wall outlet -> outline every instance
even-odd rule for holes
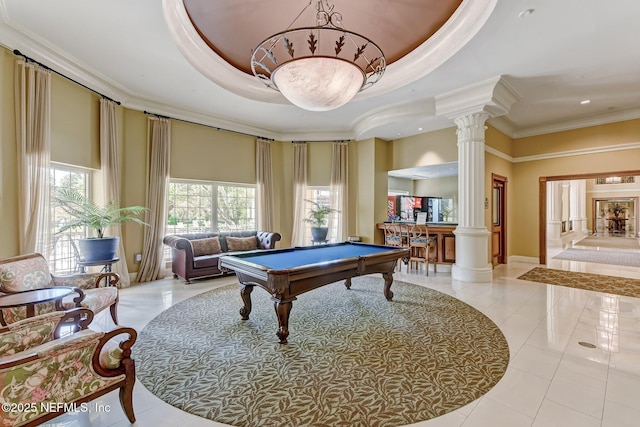
[[[142,259],[142,254],[140,253],[135,253],[134,256],[134,262],[136,263],[140,263]]]

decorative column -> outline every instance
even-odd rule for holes
[[[561,236],[562,232],[562,191],[563,181],[547,181],[547,214],[546,235],[547,244],[553,246],[561,246],[562,244]]]
[[[452,279],[470,282],[488,282],[492,280],[492,266],[489,262],[489,238],[490,234],[484,223],[484,215],[485,197],[484,193],[485,175],[485,122],[489,116],[488,112],[481,111],[464,115],[453,119],[457,126],[459,171],[458,180],[458,226],[454,231],[456,238],[456,261],[452,268]]]
[[[457,126],[458,164],[458,226],[454,231],[456,238],[455,263],[452,267],[452,279],[470,282],[490,282],[492,278],[492,267],[489,256],[490,233],[484,224],[485,208],[485,196],[484,191],[486,179],[485,174],[485,122],[490,117],[496,118],[507,113],[520,96],[502,76],[496,76],[435,97],[436,114],[452,118]]]
[[[571,211],[570,218],[573,222],[573,230],[580,236],[588,235],[586,210],[587,212],[586,199],[586,180],[581,179],[579,180],[571,180]]]

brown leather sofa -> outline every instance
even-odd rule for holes
[[[277,242],[281,240],[281,234],[274,232],[250,231],[234,232],[202,233],[168,235],[163,239],[163,243],[171,247],[172,259],[172,271],[175,278],[182,277],[186,283],[191,283],[191,279],[216,276],[230,273],[219,268],[219,258],[232,252],[260,249],[274,249]]]

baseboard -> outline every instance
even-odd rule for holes
[[[539,258],[537,257],[517,256],[510,256],[509,255],[508,260],[509,263],[513,262],[517,262],[533,264],[539,264]]]
[[[452,268],[452,264],[438,264],[437,267],[438,273],[451,273]],[[434,270],[432,269],[429,271],[431,272]]]

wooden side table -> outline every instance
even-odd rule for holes
[[[0,296],[0,309],[11,308],[26,306],[26,313],[27,317],[33,317],[35,314],[35,305],[41,303],[47,302],[55,300],[56,310],[64,310],[62,303],[62,299],[74,292],[74,288],[60,286],[58,287],[46,288],[24,291]],[[0,310],[0,322],[4,327],[6,324]]]

